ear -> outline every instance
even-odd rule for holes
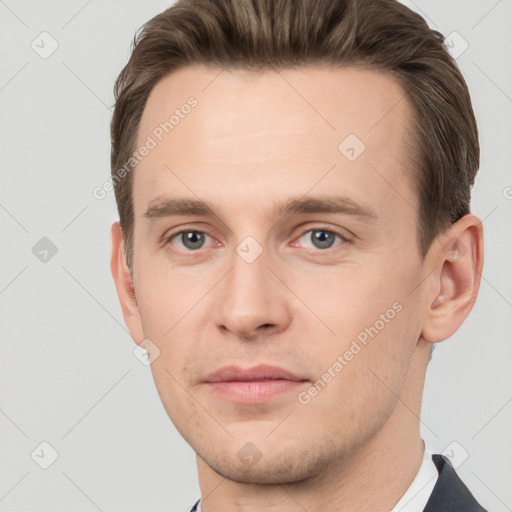
[[[111,227],[112,243],[111,270],[117,292],[122,310],[123,316],[132,338],[137,344],[141,344],[144,339],[142,324],[132,280],[125,256],[124,249],[124,239],[122,230],[119,222],[114,222]]]
[[[431,286],[431,292],[427,298],[429,306],[423,323],[422,337],[432,343],[443,341],[455,333],[466,318],[471,310],[476,300],[480,284],[483,261],[483,228],[481,220],[473,214],[467,214],[454,224],[436,239],[429,252],[428,257],[433,262],[435,270],[430,274]]]

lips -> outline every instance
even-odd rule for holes
[[[299,382],[307,380],[281,367],[263,364],[250,368],[244,369],[237,366],[227,366],[215,371],[211,373],[205,378],[205,382],[211,383],[228,382],[249,382],[258,381],[283,380]]]
[[[227,366],[213,372],[206,377],[204,383],[209,392],[218,397],[236,404],[254,405],[267,403],[282,395],[290,397],[304,386],[304,383],[308,381],[290,371],[280,367],[262,364],[254,367],[245,369],[237,366]]]

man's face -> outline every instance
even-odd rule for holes
[[[150,137],[158,143],[138,165],[134,177],[134,283],[143,332],[161,351],[151,366],[158,392],[172,422],[198,455],[220,474],[235,481],[268,483],[294,481],[314,475],[337,459],[348,458],[381,430],[407,389],[424,379],[407,373],[418,346],[425,303],[421,286],[422,266],[417,244],[417,199],[411,188],[403,139],[410,128],[410,110],[402,90],[392,78],[372,70],[308,68],[258,74],[196,66],[179,70],[158,83],[148,99],[138,132],[137,149]],[[253,384],[214,384],[206,382],[214,371],[233,366],[248,370],[262,364],[277,366],[295,374],[300,380]],[[163,215],[163,202],[178,199],[206,202],[214,213]],[[182,114],[167,135],[156,128],[177,110]],[[342,205],[334,212],[310,207],[329,197]],[[285,211],[290,201],[308,201],[305,208]],[[194,108],[181,108],[191,96],[198,101]]]

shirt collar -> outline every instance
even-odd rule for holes
[[[432,453],[425,447],[422,461],[418,473],[411,484],[402,497],[390,512],[423,512],[429,498],[438,479],[438,472],[432,458]]]

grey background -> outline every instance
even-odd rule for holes
[[[194,453],[177,432],[162,407],[149,370],[132,354],[135,346],[126,330],[110,272],[110,226],[117,218],[113,193],[101,201],[94,198],[91,190],[108,179],[110,150],[109,130],[114,80],[129,56],[129,45],[138,27],[171,4],[164,1],[127,2],[119,0],[29,1],[0,0],[0,32],[2,55],[0,66],[1,150],[0,223],[1,227],[0,322],[1,336],[0,383],[0,512],[43,511],[186,511],[199,496]],[[473,212],[484,220],[486,252],[480,295],[468,320],[451,339],[437,346],[428,371],[422,416],[422,434],[430,450],[449,454],[463,480],[485,507],[494,512],[512,511],[512,340],[512,229],[511,135],[512,131],[512,0],[405,1],[446,36],[456,30],[470,46],[457,59],[471,91],[481,135],[482,163],[473,194]],[[52,48],[44,30],[60,45],[53,54],[44,59],[30,46],[33,40],[43,52]],[[39,465],[51,462],[51,449],[40,443],[47,442],[58,452],[58,458],[45,470]],[[53,253],[42,237],[47,237],[58,251]],[[464,48],[455,40],[455,50]]]

